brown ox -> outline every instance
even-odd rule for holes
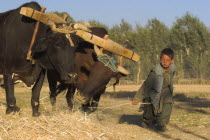
[[[52,71],[48,71],[48,78],[50,90],[50,96],[52,105],[54,105],[56,101],[56,96],[63,90],[67,88],[68,88],[68,90],[66,96],[67,102],[70,109],[72,108],[73,104],[72,100],[74,95],[75,89],[77,89],[76,97],[83,105],[84,112],[91,109],[88,107],[95,107],[90,110],[94,111],[98,105],[98,102],[102,93],[104,93],[106,86],[109,82],[112,77],[116,77],[119,78],[122,76],[126,76],[127,72],[127,71],[117,64],[115,64],[116,68],[119,71],[115,72],[105,65],[105,64],[98,60],[99,56],[101,55],[101,51],[95,46],[94,50],[94,45],[90,43],[85,41],[82,41],[78,43],[78,47],[75,48],[74,55],[74,66],[72,66],[72,72],[73,72],[77,73],[78,79],[76,83],[67,85],[62,84],[58,86],[58,90],[56,92],[56,86],[57,80]],[[93,27],[95,28],[89,28],[92,30],[92,34],[96,35],[102,38],[109,33],[103,28],[99,28]],[[106,51],[102,52],[106,54],[110,57],[112,56],[112,53]]]

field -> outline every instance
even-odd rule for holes
[[[17,85],[15,89],[17,101],[17,105],[21,108],[20,112],[15,114],[5,115],[6,106],[5,95],[2,88],[0,92],[0,139],[40,139],[42,140],[47,139],[92,140],[129,140],[133,139],[135,140],[139,139],[144,140],[152,139],[157,140],[157,139],[194,140],[199,139],[210,140],[210,85],[175,85],[174,103],[172,115],[168,126],[169,132],[160,133],[147,129],[141,127],[141,122],[142,112],[138,112],[139,105],[135,106],[131,105],[131,100],[140,86],[134,85],[121,85],[116,88],[117,93],[114,95],[112,87],[108,87],[105,94],[102,97],[99,106],[98,111],[89,115],[80,112],[74,109],[74,112],[68,110],[65,98],[65,94],[61,94],[58,96],[56,109],[52,109],[49,98],[47,85],[42,89],[40,110],[42,114],[40,117],[35,118],[31,116],[31,108],[30,103],[31,91]]]

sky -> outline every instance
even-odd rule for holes
[[[149,19],[156,18],[162,22],[170,28],[176,20],[178,18],[183,17],[187,11],[194,16],[198,17],[207,27],[210,27],[210,11],[210,0],[103,0],[105,1],[99,0],[33,0],[38,2],[42,6],[47,7],[46,12],[50,12],[54,11],[65,12],[69,13],[73,18],[73,19],[77,21],[81,20],[85,22],[91,19],[96,20],[111,27],[116,24],[120,24],[122,19],[123,19],[134,26],[137,24],[144,26],[146,25]],[[10,10],[10,9],[14,9],[22,5],[24,3],[32,1],[30,0],[2,0],[0,3],[0,13]]]

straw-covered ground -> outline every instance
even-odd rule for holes
[[[68,110],[64,94],[59,94],[57,101],[56,109],[53,111],[50,103],[47,86],[44,87],[41,94],[41,103],[40,110],[42,114],[41,116],[35,118],[31,116],[31,111],[30,100],[31,94],[30,90],[24,88],[17,85],[15,89],[16,91],[17,104],[22,110],[18,113],[9,115],[5,115],[6,106],[5,98],[5,94],[1,88],[0,94],[0,139],[42,139],[40,140],[47,139],[92,140],[117,140],[119,139],[124,140],[139,139],[143,140],[152,139],[177,139],[175,140],[184,139],[203,139],[205,140],[210,139],[210,86],[206,85],[175,85],[174,106],[170,122],[168,125],[169,132],[162,133],[158,133],[152,130],[145,129],[141,127],[141,122],[142,112],[138,112],[139,105],[135,106],[132,106],[130,101],[139,87],[135,85],[118,86],[116,89],[117,93],[115,96],[113,93],[113,88],[107,88],[106,92],[102,97],[99,106],[98,111],[89,115],[77,111],[73,112]]]

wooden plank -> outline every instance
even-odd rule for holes
[[[49,20],[48,15],[47,15],[43,13],[28,7],[22,7],[20,11],[20,15],[21,14],[25,16],[29,17],[43,23],[45,23]]]
[[[105,49],[106,50],[114,53],[125,57],[130,59],[134,61],[139,61],[140,56],[134,52],[126,48],[125,48],[121,45],[109,39],[104,39],[87,32],[80,30],[79,29],[76,33],[76,35],[77,35],[84,39],[84,40],[99,46]]]
[[[66,23],[66,21],[57,15],[53,13],[47,12],[49,13],[43,13],[41,12],[28,7],[22,7],[20,11],[20,15],[21,14],[28,17],[43,23],[46,24],[47,21],[53,21],[55,23]]]

